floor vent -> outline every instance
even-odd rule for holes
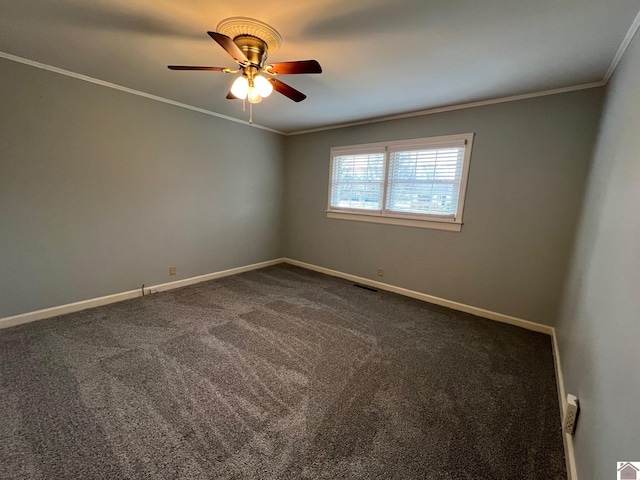
[[[360,288],[374,292],[376,292],[379,290],[373,287],[368,286],[359,284],[354,284],[354,286]]]

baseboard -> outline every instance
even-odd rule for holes
[[[561,422],[562,424],[565,417],[567,406],[567,400],[563,374],[561,366],[561,362],[557,338],[555,329],[554,328],[552,337],[555,369],[558,393],[561,412]],[[563,429],[563,440],[565,455],[566,466],[568,474],[568,480],[578,480],[576,465],[573,442],[573,437],[569,434],[565,433]]]
[[[552,337],[554,360],[560,407],[562,419],[566,410],[566,397],[556,334],[555,329],[549,326],[487,310],[380,282],[288,258],[280,258],[272,260],[152,286],[145,287],[145,293],[150,294],[152,290],[160,292],[195,284],[206,281],[233,275],[282,263],[286,263],[340,278],[432,303],[500,322],[547,334]],[[0,329],[14,326],[113,303],[138,297],[143,295],[141,288],[129,291],[21,314],[0,319]],[[578,480],[576,468],[572,436],[563,433],[563,439],[569,480]]]
[[[566,397],[555,328],[534,322],[445,299],[376,281],[288,258],[283,258],[284,262],[293,265],[344,279],[432,303],[500,322],[524,328],[533,331],[550,335],[552,339],[554,362],[561,415],[561,424],[566,410]],[[563,432],[563,439],[567,471],[569,480],[578,480],[573,445],[573,438]]]
[[[0,329],[19,325],[79,311],[126,300],[138,297],[143,295],[142,288],[105,296],[81,301],[45,309],[25,313],[0,319]],[[152,286],[145,287],[145,293],[148,294],[153,290],[160,292],[182,287],[206,281],[237,274],[273,265],[283,263],[284,259],[281,258],[272,260],[189,278]]]
[[[160,292],[215,279],[238,274],[278,264],[282,263],[286,260],[283,258],[279,258],[273,260],[257,263],[235,268],[194,277],[149,287],[148,291],[154,289]]]
[[[284,262],[293,265],[344,279],[413,298],[479,316],[485,318],[512,325],[521,327],[533,331],[553,335],[554,331],[553,327],[484,309],[426,294],[357,276],[307,263],[287,258],[283,258]]]
[[[500,322],[517,326],[534,331],[554,335],[554,329],[549,326],[514,317],[411,290],[303,262],[287,258],[280,258],[272,260],[253,264],[176,281],[162,284],[145,287],[145,293],[149,293],[153,290],[160,292],[257,269],[281,263],[286,263],[384,290],[425,301]],[[0,329],[40,320],[134,298],[142,295],[141,289],[138,289],[119,293],[25,313],[0,319]]]

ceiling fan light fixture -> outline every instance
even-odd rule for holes
[[[249,83],[246,77],[240,75],[233,83],[231,89],[231,93],[236,97],[243,100],[246,99],[249,92]]]
[[[258,74],[254,79],[254,85],[261,97],[265,98],[269,96],[273,91],[273,87],[271,83],[264,77]]]
[[[316,60],[303,60],[266,64],[268,54],[276,51],[281,47],[282,37],[274,28],[260,21],[245,17],[231,17],[220,22],[216,31],[207,31],[208,35],[236,62],[237,68],[199,66],[169,65],[170,70],[210,71],[241,74],[233,81],[230,92],[225,98],[243,100],[242,107],[245,111],[245,100],[249,102],[250,118],[248,123],[253,123],[252,105],[260,102],[274,91],[296,102],[304,100],[307,96],[278,79],[272,77],[278,75],[322,73],[322,68]],[[262,73],[269,75],[265,78]]]

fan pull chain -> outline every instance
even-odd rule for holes
[[[250,103],[250,116],[249,123],[252,124],[253,124],[253,114],[252,110],[253,103]]]

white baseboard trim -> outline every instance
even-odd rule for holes
[[[533,331],[553,335],[554,331],[553,327],[507,315],[453,301],[384,283],[307,263],[287,258],[283,258],[284,262],[293,265],[337,277],[345,279],[369,286],[428,302],[485,318],[512,325],[521,327]]]
[[[344,279],[450,308],[500,322],[547,334],[552,337],[554,360],[558,392],[561,408],[561,421],[566,411],[566,397],[555,328],[549,326],[483,309],[380,282],[288,258],[280,258],[272,260],[157,285],[145,287],[145,293],[150,295],[152,290],[160,292],[262,268],[282,263],[286,263]],[[122,301],[142,296],[142,289],[138,289],[21,314],[0,319],[0,329],[6,328]],[[572,437],[567,434],[563,434],[566,461],[569,480],[578,480],[576,468]]]
[[[30,312],[4,318],[0,318],[0,329],[6,328],[53,317],[122,301],[142,296],[142,289],[138,289],[105,296],[81,301],[63,305]],[[145,287],[145,293],[150,295],[152,290],[160,292],[182,287],[202,282],[245,272],[285,262],[283,258],[272,260],[189,278],[153,286]]]
[[[303,262],[287,258],[279,258],[272,260],[253,264],[171,282],[145,287],[145,293],[150,295],[152,290],[159,292],[165,291],[253,270],[281,263],[286,263],[373,287],[443,306],[489,319],[521,327],[530,330],[551,335],[557,348],[555,341],[555,331],[552,327],[511,316],[491,311],[392,285]],[[25,313],[3,318],[0,318],[0,329],[62,315],[142,296],[142,289],[137,289],[119,293]]]
[[[554,362],[559,400],[561,408],[561,425],[566,409],[566,397],[555,328],[545,325],[464,304],[372,280],[288,258],[284,258],[284,262],[293,265],[373,287],[436,304],[496,321],[524,328],[533,331],[550,335],[552,339]],[[568,480],[578,480],[576,468],[572,436],[563,433],[563,438]]]
[[[159,292],[165,291],[215,279],[238,274],[282,263],[284,262],[284,258],[279,258],[277,259],[271,260],[234,268],[226,270],[203,275],[149,287],[148,290],[155,289]]]
[[[556,332],[554,328],[552,338],[555,369],[560,408],[561,408],[561,424],[563,424],[567,407],[567,400],[562,369]],[[565,455],[566,466],[568,475],[568,480],[578,480],[576,465],[573,442],[573,437],[569,434],[565,433],[563,428],[563,440]]]
[[[533,331],[550,335],[552,339],[554,362],[559,402],[561,409],[561,427],[567,407],[565,389],[555,328],[550,326],[475,307],[457,302],[410,290],[342,272],[287,258],[283,258],[284,262],[293,265],[373,287],[436,304],[496,321],[524,328]],[[563,439],[568,480],[578,480],[572,436],[563,432]]]

